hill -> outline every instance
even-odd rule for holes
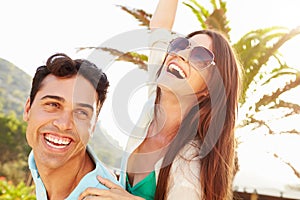
[[[31,77],[23,71],[13,64],[5,60],[0,58],[0,112],[7,114],[13,112],[15,112],[18,117],[21,117],[23,112],[23,107],[27,97],[28,97],[30,88],[31,81]]]
[[[100,120],[97,124],[95,131],[93,135],[90,139],[89,144],[91,146],[95,153],[102,162],[108,167],[117,171],[119,170],[121,163],[121,159],[124,154],[124,150],[122,148],[119,144],[118,141],[113,138],[112,137],[102,125],[102,124]]]

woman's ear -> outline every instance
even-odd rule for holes
[[[30,98],[27,98],[24,108],[23,116],[23,120],[27,122],[29,120],[30,108],[31,108],[30,105]]]

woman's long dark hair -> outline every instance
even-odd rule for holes
[[[192,108],[188,114],[182,122],[177,134],[170,145],[168,150],[165,156],[159,174],[155,197],[155,200],[161,200],[165,199],[167,191],[169,173],[173,162],[179,151],[190,141],[196,138],[200,140],[201,146],[211,146],[212,148],[207,155],[202,156],[199,148],[199,155],[194,156],[200,156],[200,169],[201,195],[201,199],[208,200],[223,200],[232,199],[232,184],[234,168],[235,148],[234,130],[235,126],[236,116],[238,101],[238,94],[240,82],[239,64],[229,43],[223,35],[215,31],[209,30],[201,30],[189,34],[186,38],[190,38],[198,34],[206,34],[212,38],[212,49],[215,55],[215,69],[211,70],[212,73],[208,83],[211,87],[209,89],[209,94],[213,94],[217,104],[212,106],[211,95],[207,97],[201,97],[198,104]],[[157,103],[159,102],[160,90],[158,87],[157,94]],[[218,139],[214,143],[215,137],[218,134]],[[206,134],[209,132],[213,132],[213,134]],[[220,76],[215,76],[217,72]],[[220,84],[224,87],[219,88]]]

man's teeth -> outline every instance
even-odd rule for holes
[[[172,73],[174,69],[175,70],[176,70],[182,78],[186,78],[186,75],[183,70],[176,65],[175,64],[171,64],[169,65],[169,69]]]
[[[66,138],[64,138],[48,134],[46,134],[45,137],[47,144],[53,147],[58,148],[62,148],[70,144],[71,140],[72,139]]]

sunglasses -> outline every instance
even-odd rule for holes
[[[191,46],[191,42],[186,38],[182,37],[179,37],[171,41],[168,47],[167,52],[169,55],[174,55],[182,57],[179,52],[191,48],[187,60],[189,63],[191,65],[196,69],[201,71],[202,70],[210,66],[215,65],[214,58],[214,54],[208,49],[202,46]]]

